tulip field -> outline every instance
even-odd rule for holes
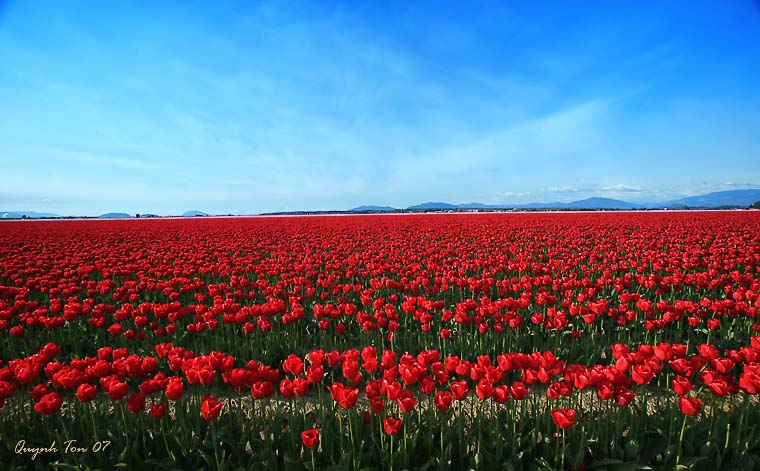
[[[11,469],[90,469],[569,470],[760,470],[760,212],[751,211],[698,211],[383,215],[0,222],[0,463]]]

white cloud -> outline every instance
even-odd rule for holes
[[[641,186],[637,185],[625,185],[627,184],[622,184],[608,185],[600,187],[600,190],[605,191],[625,193],[637,193],[642,192]]]
[[[403,156],[392,161],[390,183],[392,188],[402,190],[411,187],[433,190],[440,187],[441,183],[456,181],[467,172],[486,172],[494,168],[507,169],[514,165],[548,166],[555,162],[565,162],[572,156],[591,151],[604,140],[604,117],[610,100],[595,99],[537,118],[522,121],[492,131],[461,138],[459,144],[444,144],[425,150],[423,154]]]

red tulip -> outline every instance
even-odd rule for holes
[[[137,413],[143,411],[145,407],[146,403],[146,398],[143,394],[139,393],[133,393],[128,400],[128,409],[132,412]]]
[[[693,388],[693,386],[689,380],[682,376],[678,375],[671,381],[671,386],[674,392],[680,396],[688,394]]]
[[[424,376],[420,381],[420,391],[424,394],[431,395],[435,390],[435,381],[429,376]]]
[[[7,381],[3,380],[0,383],[0,399],[6,399],[10,397],[14,394],[15,388],[12,383]]]
[[[163,418],[166,413],[167,407],[167,405],[162,403],[163,404],[152,404],[150,408],[150,413],[153,418],[158,419]]]
[[[436,394],[434,402],[435,406],[438,410],[447,411],[450,407],[453,400],[453,395],[447,391],[443,391],[439,390]]]
[[[304,397],[308,391],[309,387],[309,381],[303,378],[295,378],[292,383],[293,387],[293,392],[296,397]]]
[[[303,373],[304,366],[304,362],[301,358],[294,354],[290,354],[283,363],[282,367],[284,371],[293,375],[297,376]]]
[[[512,396],[515,400],[521,400],[525,399],[530,391],[521,381],[515,381],[510,388],[510,392]]]
[[[49,415],[54,414],[60,410],[62,406],[62,401],[61,396],[55,392],[51,392],[40,398],[39,402],[34,404],[34,410],[40,414]]]
[[[219,418],[222,410],[223,404],[221,401],[217,401],[215,397],[211,395],[206,395],[203,399],[201,405],[201,414],[203,418],[207,421],[213,421]]]
[[[679,407],[682,413],[688,416],[694,416],[699,414],[702,408],[702,404],[700,400],[696,398],[690,398],[681,396],[679,399]]]
[[[416,398],[410,390],[404,390],[399,396],[397,400],[399,409],[402,413],[408,413],[412,411],[418,402]]]
[[[338,364],[340,360],[340,354],[338,351],[334,350],[332,351],[327,353],[326,356],[328,363],[329,366],[334,366]]]
[[[165,389],[165,394],[167,398],[174,401],[178,400],[182,397],[184,392],[183,385],[183,379],[180,377],[171,377],[168,382]]]
[[[383,421],[384,430],[388,435],[392,436],[398,433],[403,423],[402,419],[385,418]]]
[[[459,381],[455,381],[451,382],[450,386],[454,399],[460,401],[465,400],[469,392],[469,386],[465,380],[461,380]]]
[[[37,384],[31,392],[31,396],[34,402],[39,401],[42,397],[51,392],[51,389],[45,384]]]
[[[385,402],[382,396],[373,396],[370,400],[370,407],[373,413],[378,414],[382,413],[385,408]]]
[[[251,394],[254,399],[263,399],[274,395],[275,389],[272,383],[268,381],[258,381],[252,385]]]
[[[325,357],[325,352],[322,350],[314,350],[307,355],[307,357],[312,365],[322,365],[324,361]]]
[[[128,391],[128,387],[126,383],[119,381],[114,381],[110,383],[107,393],[110,398],[114,400],[119,400],[127,396]]]
[[[287,378],[284,378],[280,383],[279,390],[281,395],[286,398],[289,398],[293,396],[293,381]]]
[[[494,388],[491,382],[484,378],[477,383],[476,388],[476,393],[479,399],[484,401],[491,397],[494,391]]]
[[[312,365],[307,368],[306,375],[308,381],[313,384],[318,383],[322,381],[324,377],[324,367],[320,364],[316,365]]]
[[[314,428],[303,431],[301,434],[301,437],[304,445],[308,448],[314,448],[317,444],[319,440],[320,436],[319,429]]]
[[[359,392],[358,388],[350,388],[339,382],[335,382],[330,388],[331,393],[334,400],[339,403],[342,408],[347,409],[353,408],[357,401]]]
[[[570,427],[574,424],[576,417],[576,411],[573,409],[559,409],[551,412],[552,419],[557,426],[562,429],[566,429]]]
[[[633,401],[635,397],[635,393],[624,386],[617,386],[615,390],[614,397],[615,402],[620,406],[625,407]]]

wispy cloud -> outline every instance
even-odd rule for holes
[[[692,196],[706,193],[732,190],[747,189],[760,188],[760,182],[746,182],[742,183],[729,181],[717,183],[711,183],[705,180],[701,180],[677,191],[677,193],[684,196]]]
[[[602,191],[608,192],[625,193],[639,193],[643,191],[641,186],[637,185],[628,185],[620,183],[620,184],[601,186],[600,189]]]
[[[129,159],[105,156],[85,154],[74,154],[69,157],[75,161],[83,164],[134,170],[152,170],[162,168],[164,165],[158,162],[152,161],[154,162],[135,159]]]

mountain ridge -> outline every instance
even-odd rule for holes
[[[25,216],[30,219],[48,218],[52,218],[61,217],[60,215],[53,213],[42,212],[28,211],[0,211],[0,219],[19,219]]]
[[[524,204],[487,204],[476,202],[454,204],[443,202],[427,202],[403,208],[375,205],[363,205],[348,210],[332,211],[289,211],[270,214],[282,214],[301,213],[305,214],[334,212],[342,213],[417,211],[454,210],[522,209],[567,209],[571,210],[598,209],[632,210],[637,209],[678,209],[683,208],[700,209],[723,208],[746,208],[760,200],[760,189],[739,189],[713,192],[660,202],[636,203],[610,198],[597,196],[568,202],[535,202]],[[30,211],[0,211],[0,219],[29,219],[52,218],[69,218],[73,216],[63,216],[53,213]],[[96,218],[133,218],[133,215],[125,213],[104,213]],[[185,217],[198,216],[209,216],[209,214],[196,210],[190,210],[181,214]],[[142,217],[157,217],[153,214],[146,214]]]
[[[671,207],[706,208],[731,207],[747,207],[760,200],[760,189],[743,189],[741,190],[730,190],[715,192],[662,202],[646,203],[636,203],[605,197],[593,197],[567,202],[533,202],[525,204],[486,204],[474,202],[454,205],[449,203],[437,202],[428,202],[408,207],[407,210],[483,209],[661,209]]]
[[[388,206],[368,205],[363,205],[355,208],[350,209],[349,211],[354,212],[359,212],[380,211],[396,211],[399,209],[392,207]]]

